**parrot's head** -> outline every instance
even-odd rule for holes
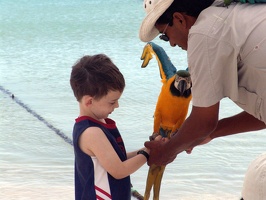
[[[180,70],[176,72],[175,79],[171,85],[170,87],[171,93],[175,96],[181,96],[186,98],[190,96],[191,94],[192,81],[191,80],[190,73],[186,70]]]

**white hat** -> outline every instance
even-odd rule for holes
[[[139,32],[139,38],[144,42],[148,42],[154,39],[159,33],[159,31],[155,28],[155,24],[158,19],[168,8],[174,1],[175,0],[144,0],[144,8],[147,14],[142,23]]]
[[[242,196],[244,200],[265,200],[266,198],[266,152],[258,157],[253,161],[251,163],[247,171],[245,176],[244,181],[242,192]]]

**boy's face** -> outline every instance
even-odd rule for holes
[[[109,114],[111,114],[114,110],[114,109],[119,107],[118,101],[122,94],[121,92],[117,91],[109,91],[107,95],[99,99],[92,98],[91,103],[91,104],[89,107],[91,113],[95,119],[99,119],[98,120],[107,118]]]

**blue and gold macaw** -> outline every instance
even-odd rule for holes
[[[156,137],[159,133],[162,137],[166,137],[170,138],[173,133],[175,133],[182,124],[186,118],[189,106],[190,101],[192,97],[191,93],[191,89],[192,85],[190,75],[187,70],[181,70],[177,71],[175,67],[170,60],[163,48],[159,46],[152,42],[150,42],[145,45],[141,58],[143,62],[141,67],[144,69],[155,54],[158,63],[162,84],[163,84],[158,98],[154,115],[154,125],[152,138]],[[150,196],[150,191],[153,186],[153,199],[158,200],[159,198],[160,187],[162,178],[165,168],[165,166],[161,166],[151,165],[148,174],[146,183],[146,187],[144,196],[144,200],[148,200]]]

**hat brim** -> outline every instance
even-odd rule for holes
[[[155,24],[156,22],[159,18],[167,9],[173,2],[175,0],[162,0],[158,2],[154,7],[146,16],[142,22],[141,27],[140,25],[139,36],[140,40],[144,42],[148,42],[154,39],[159,33],[159,31],[155,28]]]

